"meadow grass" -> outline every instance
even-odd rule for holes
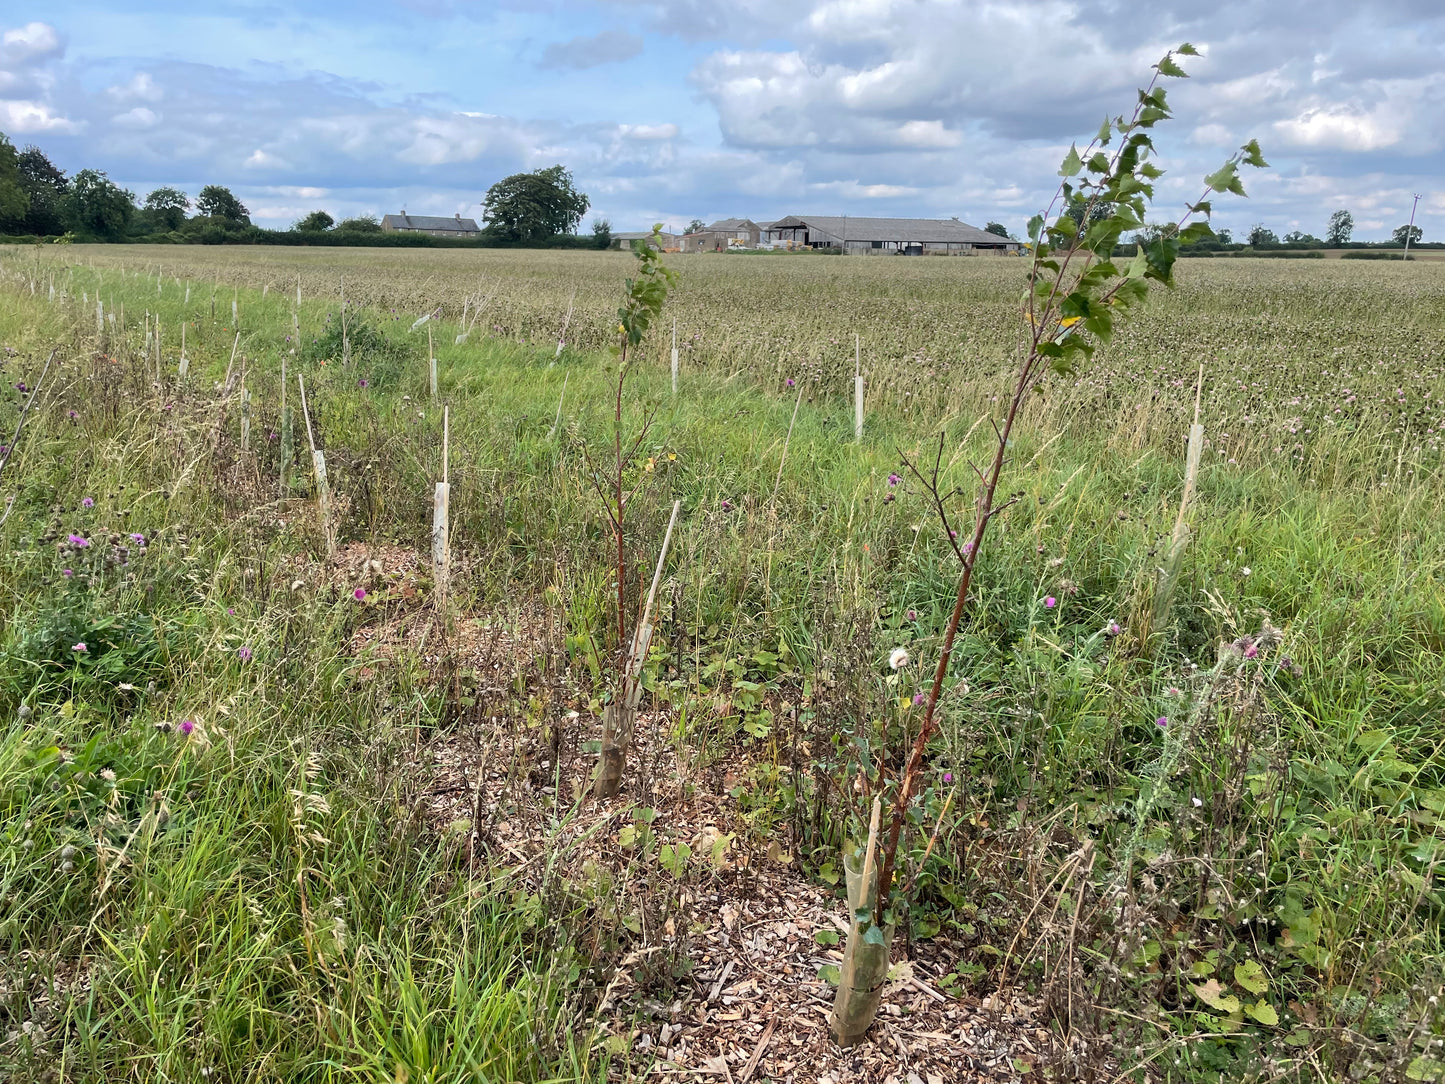
[[[540,936],[505,876],[469,877],[456,844],[417,814],[414,747],[446,727],[449,690],[416,650],[377,676],[352,637],[386,609],[322,570],[298,400],[280,416],[280,361],[306,376],[314,429],[331,473],[343,540],[429,549],[432,482],[440,476],[440,406],[428,397],[424,334],[406,331],[436,287],[355,255],[103,251],[98,257],[6,256],[0,318],[6,386],[33,380],[52,345],[62,352],[4,475],[3,565],[0,911],[6,1063],[17,1079],[193,1079],[207,1067],[225,1079],[600,1079],[606,1070],[586,1023],[588,957],[565,934]],[[918,881],[912,931],[962,938],[977,964],[957,984],[1018,983],[1050,1006],[1061,1031],[1107,1033],[1189,1078],[1231,1078],[1316,1056],[1375,1075],[1418,1058],[1441,1027],[1427,1000],[1439,980],[1445,624],[1440,323],[1445,297],[1437,268],[1182,266],[1184,283],[1078,381],[1046,387],[1016,428],[1007,486],[1023,497],[1000,521],[961,642],[924,811],[951,810]],[[966,487],[1006,365],[1007,262],[737,261],[682,266],[684,312],[754,329],[771,297],[798,314],[896,276],[870,334],[904,343],[876,368],[865,440],[853,442],[851,404],[830,382],[851,344],[815,355],[805,326],[785,367],[751,347],[689,367],[675,399],[665,364],[643,364],[631,382],[628,425],[658,407],[629,561],[640,580],[675,498],[684,505],[647,692],[699,760],[752,764],[736,796],[761,838],[786,823],[810,867],[825,871],[858,814],[848,786],[863,756],[896,755],[921,670],[886,671],[895,645],[926,661],[948,616],[954,574],[928,508],[898,466],[943,434],[954,481]],[[442,398],[450,403],[453,540],[468,572],[452,583],[454,607],[503,621],[541,605],[567,628],[564,689],[542,694],[544,716],[595,710],[609,639],[608,529],[581,450],[610,438],[607,363],[520,326],[454,345],[456,294],[436,326]],[[1142,635],[1183,481],[1183,437],[1203,356],[1208,443],[1171,624]],[[312,290],[290,344],[294,268],[349,258],[372,304],[347,315],[355,364],[340,365],[339,308]],[[229,290],[210,315],[209,291],[133,270],[143,262],[242,281],[237,380],[253,391],[252,457],[238,451]],[[920,305],[936,312],[962,280],[960,311],[931,333],[948,353],[917,362]],[[513,278],[568,289],[555,258],[507,253]],[[124,306],[126,327],[95,343],[96,294]],[[163,322],[162,370],[142,355],[145,312]],[[564,266],[614,284],[625,266],[601,257]],[[487,708],[504,719],[535,711],[526,687]],[[794,404],[791,375],[809,383],[774,491]],[[174,377],[182,318],[192,365],[184,386]],[[2,417],[8,435],[22,398],[15,389]]]

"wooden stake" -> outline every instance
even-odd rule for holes
[[[672,333],[671,358],[671,369],[672,391],[673,395],[677,395],[679,371],[679,359],[677,343],[677,335],[676,318],[674,317]]]
[[[559,337],[554,358],[559,357],[564,347],[565,337],[570,318],[572,314],[575,301],[576,291],[575,286],[569,301],[569,305]]]
[[[187,322],[183,319],[182,326],[182,336],[181,351],[178,366],[178,377],[183,380],[187,376],[189,362],[186,351],[186,338]]]
[[[437,362],[434,352],[433,332],[429,323],[428,328],[428,349],[431,399],[435,402],[438,395],[438,383]]]
[[[444,410],[444,427],[442,480],[435,484],[432,541],[432,552],[435,602],[439,613],[445,614],[447,594],[449,585],[449,405]]]
[[[549,432],[549,439],[554,436],[558,428],[565,398],[566,385],[571,372],[564,372],[564,382],[559,399],[559,403],[556,416],[553,426]]]
[[[680,508],[680,501],[675,501],[643,612],[637,624],[632,643],[624,659],[621,685],[614,700],[604,708],[601,757],[598,774],[594,786],[594,796],[603,798],[615,795],[619,791],[641,692],[640,674],[645,662],[653,633],[652,610],[671,539]]]
[[[312,457],[317,486],[317,503],[325,540],[328,559],[333,559],[335,555],[335,541],[331,521],[331,507],[324,453],[316,448],[305,391],[303,374],[297,373],[298,381],[309,445]]]

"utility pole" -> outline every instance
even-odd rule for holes
[[[1413,224],[1419,200],[1422,198],[1422,194],[1414,194],[1413,198],[1414,200],[1405,238],[1404,260],[1408,262],[1408,253],[1411,236],[1413,233]]]

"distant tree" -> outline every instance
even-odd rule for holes
[[[0,232],[9,232],[24,228],[25,219],[30,206],[30,198],[23,183],[19,165],[19,155],[14,146],[4,134],[0,132]]]
[[[1305,245],[1311,244],[1318,245],[1322,244],[1320,239],[1310,234],[1295,230],[1284,236],[1283,241],[1288,244]]]
[[[1232,231],[1228,228],[1221,227],[1214,231],[1216,239],[1221,245],[1228,245],[1233,243],[1232,238]]]
[[[1248,244],[1252,247],[1256,247],[1278,244],[1278,236],[1262,224],[1258,223],[1252,226],[1247,237]]]
[[[360,215],[341,220],[336,226],[336,230],[355,233],[377,233],[382,232],[382,227],[374,214],[365,213]]]
[[[87,169],[78,172],[73,179],[65,203],[66,219],[75,231],[114,240],[124,234],[136,212],[134,193],[120,187],[110,180],[104,171]]]
[[[1327,228],[1327,241],[1331,247],[1341,247],[1348,244],[1351,238],[1354,222],[1352,214],[1346,208],[1335,211],[1330,217]]]
[[[1008,239],[1012,236],[1006,226],[996,221],[989,221],[984,228],[984,232],[996,235],[1002,238]]]
[[[161,187],[154,190],[147,195],[144,202],[144,209],[156,225],[166,230],[172,231],[179,230],[184,223],[190,206],[190,200],[186,193],[173,187]]]
[[[57,235],[65,232],[64,213],[64,200],[69,188],[69,181],[64,172],[54,165],[39,147],[29,144],[18,156],[18,166],[22,185],[29,195],[29,208],[26,215],[25,232],[43,236]]]
[[[586,195],[576,190],[570,173],[561,164],[527,173],[514,174],[496,183],[489,189],[483,202],[483,216],[491,233],[500,238],[512,241],[542,241],[556,236],[575,232],[590,203]]]
[[[1133,238],[1134,244],[1147,246],[1162,238],[1174,237],[1178,232],[1178,225],[1172,222],[1164,223],[1148,223],[1134,234]]]
[[[1423,235],[1422,227],[1416,225],[1401,225],[1392,232],[1392,239],[1395,244],[1403,246],[1408,242],[1412,245],[1419,244]]]
[[[609,220],[597,217],[592,224],[594,242],[597,248],[604,249],[610,247],[612,227]]]
[[[250,225],[249,211],[241,201],[227,188],[219,185],[208,185],[203,187],[196,201],[196,207],[199,214],[205,217],[219,219],[231,224],[241,226]]]
[[[694,233],[702,231],[706,228],[706,224],[701,218],[695,218],[691,220],[686,229],[685,233]]]
[[[1067,213],[1081,229],[1112,216],[1114,209],[1113,203],[1103,201],[1095,201],[1090,207],[1090,201],[1081,194],[1075,194],[1070,201]]]
[[[315,210],[294,224],[293,229],[303,232],[323,232],[331,229],[335,224],[334,218],[324,210]]]

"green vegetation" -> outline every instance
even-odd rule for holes
[[[585,798],[615,630],[612,536],[582,450],[612,443],[617,371],[604,357],[628,256],[508,254],[104,248],[10,250],[0,257],[0,346],[6,347],[0,498],[16,497],[0,530],[0,1009],[0,1066],[10,1079],[218,1079],[601,1080],[608,1058],[647,1062],[613,1033],[687,982],[689,929],[718,920],[700,892],[739,892],[749,873],[664,834],[629,788],[614,817]],[[913,891],[906,936],[951,939],[963,955],[937,985],[953,994],[1018,988],[1075,1047],[1043,1065],[1105,1064],[1211,1082],[1283,1075],[1381,1080],[1431,1072],[1427,1044],[1440,1036],[1441,860],[1445,855],[1445,687],[1444,285],[1434,264],[1193,262],[1075,377],[1053,379],[1025,403],[1011,437],[1010,484],[1022,498],[998,518],[955,649],[955,674],[898,863]],[[683,501],[642,700],[690,786],[722,803],[753,854],[782,839],[817,884],[837,885],[833,857],[867,812],[853,786],[862,756],[901,757],[918,725],[913,704],[953,606],[956,568],[925,495],[898,468],[944,437],[950,511],[968,515],[970,460],[988,452],[1017,334],[1023,264],[1011,260],[735,261],[677,260],[681,391],[671,396],[664,333],[654,326],[634,358],[623,423],[658,414],[636,464],[629,580],[645,579],[674,498]],[[450,404],[453,642],[430,625],[423,574],[416,597],[352,559],[360,543],[428,553],[443,413],[428,397],[425,329],[407,330],[436,308],[441,397]],[[535,735],[502,770],[497,819],[533,809],[534,862],[429,811],[433,758],[462,739],[482,749],[507,734]],[[1142,636],[1181,491],[1199,365],[1206,447],[1169,625]],[[281,415],[281,359],[305,376],[315,440],[326,453],[344,558],[325,564],[294,380]],[[466,627],[510,644],[485,682],[460,646]],[[869,386],[865,439],[852,441],[853,332]],[[17,442],[9,437],[53,347],[60,348]],[[341,365],[339,278],[345,272],[352,367]],[[249,451],[239,449],[239,377],[253,397]],[[143,325],[161,319],[160,377]],[[301,347],[287,342],[299,274]],[[118,318],[97,342],[95,299]],[[626,995],[602,1009],[604,991],[626,972]],[[554,349],[575,286],[567,350]],[[175,375],[183,320],[191,370]]]

